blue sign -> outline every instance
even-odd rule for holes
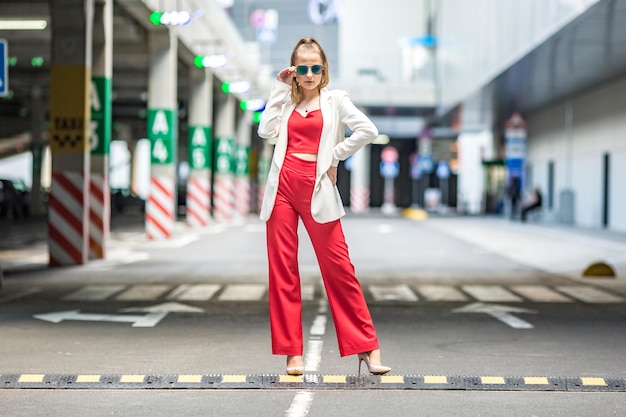
[[[0,97],[5,96],[8,91],[8,48],[7,41],[3,39],[0,39]]]
[[[422,155],[419,159],[419,163],[421,170],[422,173],[429,173],[433,171],[434,169],[434,161],[432,155]]]
[[[522,177],[523,173],[524,163],[524,159],[520,158],[505,159],[505,165],[507,169],[509,177]]]
[[[276,42],[277,34],[277,30],[274,28],[267,28],[264,27],[257,29],[256,38],[259,43],[266,44],[271,44]]]
[[[437,177],[440,179],[445,179],[449,178],[450,174],[450,170],[447,162],[445,161],[440,161],[437,166],[436,173]]]
[[[399,172],[399,163],[397,162],[381,162],[380,169],[381,176],[385,178],[395,178],[398,176]]]

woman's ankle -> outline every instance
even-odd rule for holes
[[[299,367],[303,366],[303,359],[302,355],[287,355],[287,359],[286,357],[288,367]]]

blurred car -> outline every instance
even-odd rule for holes
[[[112,188],[110,197],[111,201],[111,205],[113,213],[119,213],[128,211],[132,211],[145,212],[145,200],[131,192],[129,189],[116,189]]]
[[[23,180],[2,178],[4,179],[0,179],[0,218],[16,218],[27,217],[30,213],[30,191],[29,189]]]

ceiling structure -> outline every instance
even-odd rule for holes
[[[160,5],[159,0],[113,0],[113,66],[112,89],[114,127],[123,125],[141,136],[145,130],[145,113],[147,102],[149,63],[148,38],[150,31],[165,29],[153,25],[149,19],[150,13]],[[228,17],[215,1],[195,0],[185,0],[177,2],[196,12],[196,17],[190,26],[176,28],[179,40],[178,51],[178,85],[179,117],[186,117],[186,108],[189,71],[198,69],[194,67],[193,60],[196,54],[229,53],[229,63],[225,68],[213,70],[217,81],[214,85],[215,92],[221,94],[221,81],[248,80],[252,85],[250,96],[260,95],[261,85],[256,77],[258,64]],[[11,64],[9,71],[10,97],[0,98],[0,142],[5,142],[11,138],[28,131],[30,124],[30,106],[34,97],[39,95],[46,104],[48,100],[51,57],[51,24],[46,29],[35,31],[11,30],[0,30],[0,38],[8,41]],[[44,19],[50,23],[50,0],[3,0],[0,4],[0,18]],[[0,157],[11,150],[0,147]]]
[[[626,75],[626,2],[618,0],[602,0],[588,10],[495,78],[491,83],[495,92],[495,106],[500,124],[509,118],[514,111],[519,111],[525,114],[536,112],[549,105]]]
[[[494,106],[497,110],[497,123],[507,119],[514,110],[527,114],[626,74],[626,2],[618,0],[601,0],[569,24],[487,83],[494,93]],[[147,40],[150,30],[159,30],[149,23],[150,4],[154,10],[161,0],[114,0],[113,95],[113,126],[130,126],[135,137],[145,131],[145,118],[149,58],[147,48]],[[13,95],[10,99],[0,97],[0,158],[9,138],[29,132],[31,99],[39,93],[46,103],[49,85],[51,32],[50,25],[43,31],[0,31],[0,39],[8,39],[9,55],[17,60],[9,72],[9,85]],[[264,91],[268,89],[263,80],[254,80],[256,72],[254,51],[246,50],[245,45],[231,19],[213,0],[178,0],[183,4],[187,2],[212,8],[202,14],[202,34],[180,32],[179,53],[179,94],[180,117],[185,117],[189,71],[195,53],[207,53],[220,48],[236,50],[239,58],[230,68],[216,74],[217,78],[244,77],[258,83],[257,89]],[[1,0],[0,5],[0,17],[5,18],[50,18],[50,0]],[[372,117],[393,115],[402,109],[377,108],[373,106],[369,110]],[[33,57],[43,57],[41,66],[32,66]]]

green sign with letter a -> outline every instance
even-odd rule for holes
[[[148,109],[147,122],[148,138],[151,144],[151,164],[160,165],[173,164],[175,152],[174,146],[177,129],[175,117],[175,111],[170,109]]]
[[[237,147],[235,161],[236,164],[235,169],[235,175],[238,177],[246,177],[249,173],[249,159],[250,147],[244,144],[239,144]]]
[[[233,139],[226,137],[217,137],[216,140],[216,172],[219,174],[227,174],[233,172]]]
[[[188,133],[188,147],[189,151],[188,160],[191,169],[211,169],[211,127],[197,126],[189,126]]]

